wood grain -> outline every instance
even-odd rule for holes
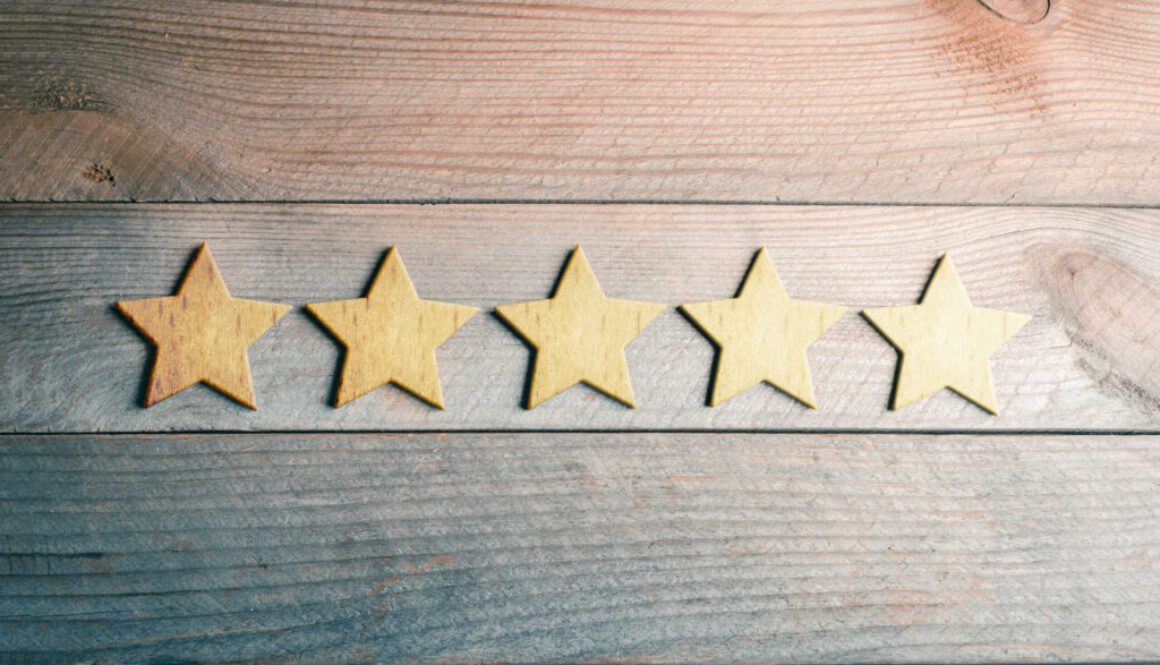
[[[0,661],[30,664],[69,663],[537,663],[1143,661],[1160,659],[1160,493],[1160,438],[1016,435],[504,434],[390,435],[0,436],[0,543]]]
[[[1150,0],[816,0],[808,2],[650,0],[468,1],[183,2],[48,0],[35,2],[0,1],[0,200],[374,200],[485,199],[684,200],[1157,204],[1160,175],[1160,6]]]
[[[1160,325],[1153,314],[1160,308],[1160,211],[1036,208],[669,206],[89,205],[9,205],[0,211],[0,425],[5,431],[330,430],[630,429],[1155,430],[1160,421]],[[426,298],[488,309],[549,296],[569,251],[581,242],[607,294],[670,305],[626,350],[638,408],[631,410],[581,385],[528,412],[524,407],[530,349],[494,315],[476,315],[437,351],[447,409],[441,412],[392,387],[381,388],[337,410],[333,405],[341,347],[300,306],[249,349],[258,408],[256,414],[200,385],[148,409],[140,408],[152,348],[113,308],[114,301],[172,294],[193,252],[208,240],[233,292],[257,300],[301,305],[365,293],[368,277],[392,244],[404,251],[415,287]],[[1031,314],[1032,321],[991,358],[1001,416],[995,418],[946,390],[896,413],[888,408],[898,354],[857,312],[863,308],[915,304],[940,255],[950,251],[974,305]],[[793,297],[852,308],[809,350],[818,411],[761,385],[713,409],[706,406],[715,353],[711,342],[674,309],[677,304],[717,299],[734,291],[763,244]]]

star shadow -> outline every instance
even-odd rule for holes
[[[886,406],[887,410],[893,410],[899,388],[903,355],[903,350],[897,346],[882,330],[878,329],[865,313],[865,309],[861,309],[858,316],[864,321],[890,345],[896,351],[897,357],[895,365],[892,387]],[[929,272],[920,295],[918,304],[920,304],[931,284],[936,273],[949,252],[947,252],[934,262],[934,266]]]
[[[723,349],[712,337],[708,330],[702,327],[682,306],[675,307],[677,312],[706,338],[714,348],[715,352],[710,368],[710,378],[708,390],[704,400],[704,406],[712,408],[712,399],[717,383]],[[740,297],[745,285],[746,280],[753,269],[762,251],[757,249],[753,255],[732,297],[736,298]]]
[[[316,316],[303,306],[300,310],[310,322],[336,344],[340,351],[338,358],[339,369],[333,373],[328,396],[324,404],[333,408],[337,409],[337,403],[347,356],[351,352],[344,342],[339,338]],[[395,247],[391,246],[384,250],[366,280],[358,298],[363,298],[367,297],[390,252]]]
[[[535,371],[536,355],[540,350],[517,329],[496,312],[494,307],[489,311],[489,315],[515,336],[530,351],[530,358],[526,368],[520,404],[526,410],[531,410],[528,406],[531,396],[531,386]],[[560,265],[548,299],[554,298],[558,292],[568,267],[573,259],[580,245],[576,245],[566,256],[564,261]]]
[[[135,404],[141,408],[147,408],[146,404],[154,366],[157,361],[157,346],[141,329],[137,327],[127,315],[118,308],[115,301],[109,305],[117,317],[128,324],[129,328],[142,340],[146,343],[152,351],[151,358],[147,371],[142,374],[137,387]],[[170,296],[176,295],[179,291],[201,250],[201,245],[189,252],[183,268],[176,279],[174,286],[170,290]],[[170,297],[168,296],[154,296],[158,297]]]
[[[701,333],[714,349],[714,353],[710,368],[710,374],[708,391],[704,399],[704,405],[707,407],[712,407],[712,396],[716,388],[723,349],[719,344],[709,336],[709,332],[704,328],[687,312],[683,308],[683,306],[679,306],[675,309],[686,321]]]
[[[539,350],[515,328],[496,312],[494,308],[488,313],[492,318],[497,321],[505,328],[513,334],[530,352],[529,361],[527,364],[519,404],[526,410],[530,410],[528,406],[531,395],[531,384],[534,377],[535,369],[535,355]]]

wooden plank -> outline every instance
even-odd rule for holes
[[[595,434],[500,433],[405,435],[324,434],[151,436],[0,436],[0,529],[5,535],[0,556],[0,661],[32,664],[85,662],[454,663],[477,662],[806,662],[1153,661],[1160,657],[1160,440],[1154,436]]]
[[[1150,0],[1071,0],[1051,4],[1038,0],[978,0],[816,0],[812,2],[649,0],[574,0],[501,3],[333,0],[315,3],[42,0],[35,3],[4,0],[0,13],[0,199],[39,200],[417,200],[443,198],[1051,203],[1159,203],[1160,6]]]
[[[1153,314],[1160,308],[1160,215],[1157,211],[1038,208],[667,206],[557,206],[195,205],[4,206],[0,212],[0,423],[5,431],[326,430],[632,429],[1154,430],[1160,420],[1160,325]],[[249,349],[258,407],[256,413],[201,385],[147,409],[141,408],[153,348],[114,310],[114,301],[172,295],[201,242],[208,240],[231,295],[297,306]],[[608,296],[670,304],[626,349],[638,409],[632,409],[580,385],[529,411],[523,408],[531,350],[490,311],[495,305],[547,298],[573,245],[581,242]],[[398,246],[420,297],[482,308],[437,351],[447,411],[440,411],[394,387],[383,387],[337,410],[332,406],[342,349],[302,307],[306,303],[361,297],[389,245]],[[994,417],[948,391],[898,411],[888,410],[897,354],[856,312],[864,308],[916,303],[938,257],[949,250],[975,305],[1031,314],[1034,319],[992,358],[1000,415]],[[758,247],[765,244],[790,296],[852,308],[809,351],[819,410],[811,410],[767,386],[758,386],[713,409],[707,406],[715,349],[674,306],[734,296]]]

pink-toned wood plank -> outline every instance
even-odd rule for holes
[[[1150,0],[1066,0],[1047,6],[1046,0],[841,0],[802,2],[674,0],[580,0],[520,2],[182,2],[47,0],[0,3],[0,200],[367,200],[443,198],[1051,203],[1160,204],[1160,6]]]

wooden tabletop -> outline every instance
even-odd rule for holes
[[[0,0],[0,664],[688,663],[1146,662],[1160,660],[1160,5],[1150,0],[748,0],[292,1]],[[204,241],[232,295],[294,307],[249,349],[256,411],[202,384],[144,408],[154,348],[113,303],[173,295]],[[437,350],[444,410],[391,385],[334,408],[344,348],[303,305],[362,297],[389,248],[396,248],[420,297],[481,309]],[[667,305],[626,348],[635,409],[582,384],[526,409],[534,349],[493,308],[549,297],[578,243],[607,296]],[[939,258],[949,251],[973,305],[1031,315],[1031,321],[991,358],[998,416],[947,390],[897,411],[890,408],[899,354],[859,311],[917,303]],[[809,350],[816,410],[765,384],[710,407],[716,347],[676,306],[733,297],[763,245],[790,297],[850,308]]]

